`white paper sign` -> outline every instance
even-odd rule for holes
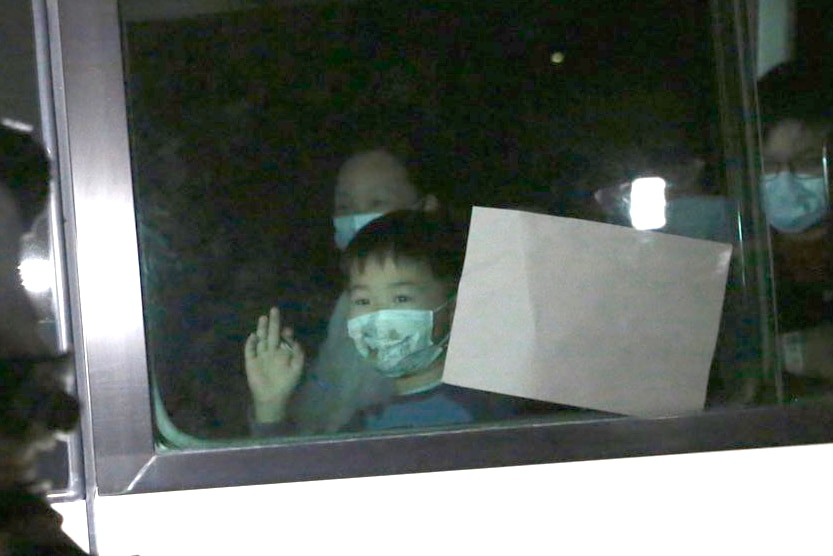
[[[685,413],[702,409],[718,331],[732,246],[723,244],[593,222],[509,210],[474,207],[463,273],[459,289],[443,381],[449,384],[604,411],[645,417]]]

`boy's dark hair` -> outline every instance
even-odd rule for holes
[[[758,94],[762,121],[766,129],[785,119],[794,119],[807,123],[833,123],[833,67],[822,62],[790,61],[776,66],[761,78],[758,83]]]
[[[390,257],[395,261],[403,258],[427,263],[436,278],[456,287],[462,271],[465,249],[465,231],[451,221],[447,216],[432,212],[404,210],[389,213],[373,221],[360,230],[345,250],[342,260],[342,268],[346,276],[355,263],[361,271],[369,258],[374,257],[380,260]]]
[[[24,226],[28,229],[45,206],[49,193],[50,170],[49,161],[44,150],[31,135],[0,125],[0,180],[13,194],[19,207]]]

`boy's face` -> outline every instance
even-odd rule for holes
[[[406,169],[391,155],[383,151],[373,151],[356,155],[344,163],[339,173],[335,194],[334,216],[338,217],[357,214],[378,213],[383,214],[397,210],[413,208],[420,200],[420,194],[408,179]]]
[[[349,318],[386,309],[402,309],[435,310],[442,306],[448,299],[451,292],[447,284],[436,278],[426,262],[403,258],[395,261],[389,255],[381,259],[372,255],[365,261],[363,269],[354,263],[350,270],[348,290],[351,302]],[[452,310],[435,312],[433,337],[435,341],[449,333]]]

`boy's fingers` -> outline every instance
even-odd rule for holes
[[[251,333],[247,338],[244,345],[244,359],[249,360],[255,359],[257,355],[256,348],[258,343],[258,339],[256,333]]]
[[[293,356],[290,363],[294,372],[299,373],[303,368],[305,360],[305,355],[300,345],[297,341],[292,341],[292,348]]]
[[[266,339],[268,320],[268,316],[262,315],[258,318],[256,330],[256,335],[259,340],[265,341]]]
[[[267,344],[266,345],[267,349],[278,349],[280,345],[280,315],[278,309],[275,307],[271,307],[268,320],[267,337]]]

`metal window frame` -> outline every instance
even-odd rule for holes
[[[141,296],[118,8],[116,0],[88,0],[70,5],[49,0],[53,39],[59,43],[57,63],[63,78],[55,92],[65,109],[59,140],[66,164],[62,180],[67,210],[71,293],[77,362],[83,377],[82,401],[87,406],[85,444],[90,458],[87,479],[98,495],[104,495],[447,470],[833,442],[833,404],[822,402],[797,406],[774,405],[747,409],[715,409],[696,415],[655,419],[614,419],[586,422],[507,424],[471,427],[463,430],[363,436],[296,439],[270,445],[158,452],[154,447]],[[765,237],[765,228],[749,185],[758,176],[758,139],[754,100],[754,76],[749,60],[748,7],[743,0],[712,0],[726,159],[736,161],[726,172],[742,200],[742,238]],[[767,292],[767,270],[750,264],[744,277],[760,293],[762,313],[771,314],[771,299]],[[772,329],[762,330],[764,349],[772,352]]]

